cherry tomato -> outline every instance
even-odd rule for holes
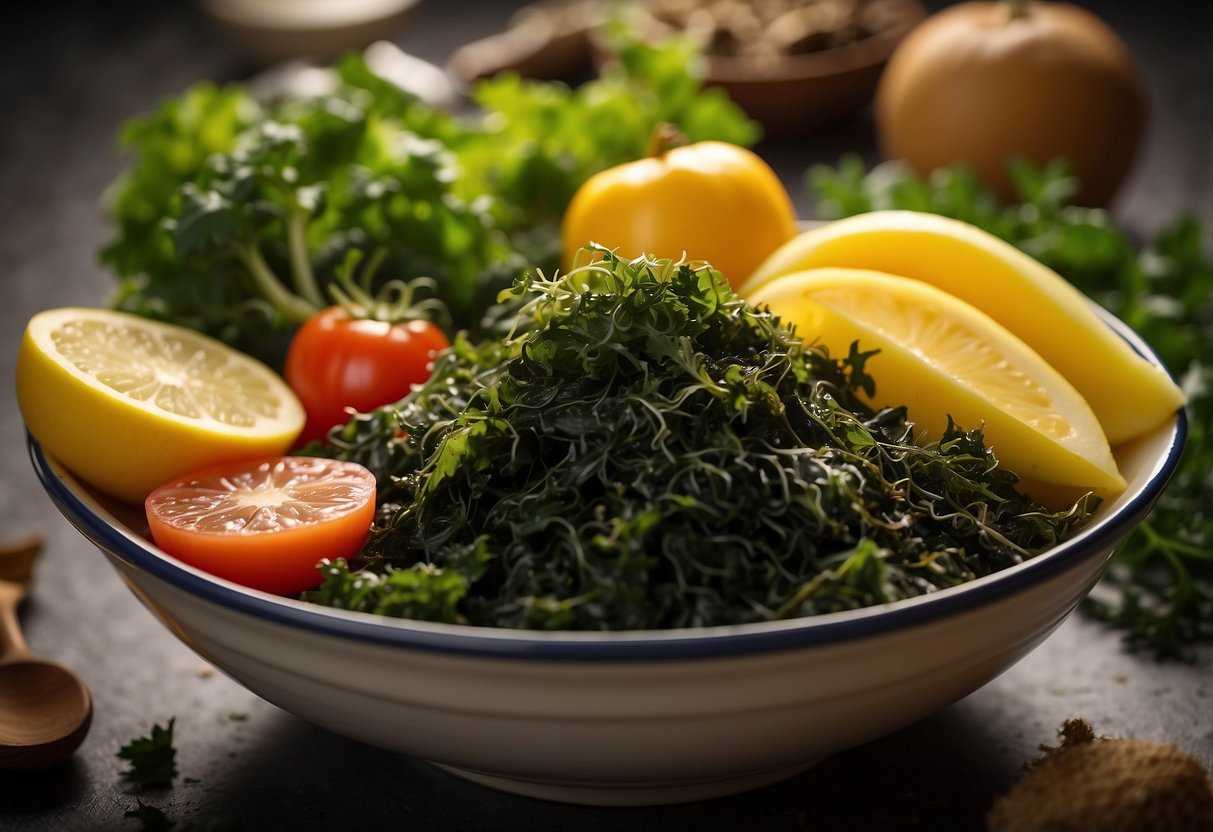
[[[144,503],[152,538],[159,547],[185,563],[235,583],[276,594],[292,594],[317,586],[323,577],[316,565],[323,559],[349,558],[362,546],[375,514],[376,481],[371,471],[355,463],[321,458],[290,456],[214,466],[180,477],[153,490]]]
[[[414,384],[424,382],[430,376],[432,356],[450,344],[442,330],[429,321],[413,320],[396,323],[352,317],[343,307],[335,306],[321,311],[306,321],[294,337],[288,350],[285,367],[286,380],[304,405],[308,419],[299,440],[301,444],[324,437],[331,427],[348,422],[347,407],[363,413],[404,398]]]
[[[571,267],[577,251],[591,242],[616,250],[620,257],[631,258],[645,254],[662,258],[703,260],[722,272],[734,287],[740,286],[770,253],[798,233],[793,203],[777,175],[759,156],[742,147],[712,140],[669,148],[659,129],[650,156],[601,171],[586,181],[576,192],[564,216],[562,230],[564,268]]]

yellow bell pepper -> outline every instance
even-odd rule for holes
[[[672,147],[675,130],[664,124],[655,134],[650,156],[604,170],[588,179],[575,194],[564,216],[562,231],[564,268],[571,267],[578,251],[592,242],[614,250],[620,257],[631,258],[645,254],[662,258],[704,260],[722,272],[734,287],[740,286],[770,253],[797,234],[795,211],[786,189],[774,171],[755,153],[736,145],[712,140]]]

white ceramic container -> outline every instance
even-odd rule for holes
[[[31,440],[31,459],[52,500],[78,529],[103,552],[136,596],[184,643],[258,696],[339,734],[430,761],[467,778],[506,791],[560,801],[606,805],[638,805],[686,801],[737,793],[785,778],[830,755],[900,729],[966,696],[1026,655],[1070,614],[1100,576],[1118,542],[1148,513],[1179,459],[1187,426],[1181,415],[1116,453],[1128,490],[1099,509],[1096,522],[1071,540],[1016,567],[929,596],[851,612],[776,623],[662,632],[540,633],[411,622],[329,609],[253,591],[208,575],[170,557],[148,541],[140,513],[94,496]],[[1145,346],[1119,323],[1108,321],[1145,354]]]

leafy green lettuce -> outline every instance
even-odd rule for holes
[[[691,140],[718,139],[746,145],[757,139],[756,127],[718,91],[701,88],[698,53],[684,40],[655,45],[620,41],[620,63],[578,88],[502,75],[475,89],[476,115],[460,116],[432,107],[374,73],[359,55],[349,55],[332,67],[331,88],[320,95],[257,99],[248,85],[200,83],[123,126],[119,141],[132,154],[129,166],[109,190],[107,202],[115,233],[100,255],[119,280],[112,305],[146,316],[173,321],[210,333],[276,365],[295,326],[330,299],[328,288],[355,251],[364,266],[359,277],[371,291],[389,280],[431,276],[456,328],[477,329],[501,289],[526,267],[556,265],[560,216],[580,183],[603,168],[641,157],[658,122],[676,123]]]

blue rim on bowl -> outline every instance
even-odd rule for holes
[[[936,621],[1026,590],[1093,557],[1110,558],[1110,547],[1097,545],[1099,540],[1118,541],[1148,514],[1177,466],[1187,435],[1187,414],[1180,410],[1166,439],[1167,449],[1156,459],[1141,489],[1077,535],[1045,553],[1017,565],[966,584],[890,604],[785,621],[682,630],[595,632],[540,632],[442,624],[353,613],[250,590],[185,565],[120,526],[119,522],[30,436],[27,443],[35,472],[59,510],[90,540],[134,568],[198,598],[247,615],[340,638],[457,655],[559,661],[673,661],[753,654],[849,641]],[[1104,310],[1096,308],[1103,318],[1142,355],[1161,367],[1161,363],[1139,336]]]

